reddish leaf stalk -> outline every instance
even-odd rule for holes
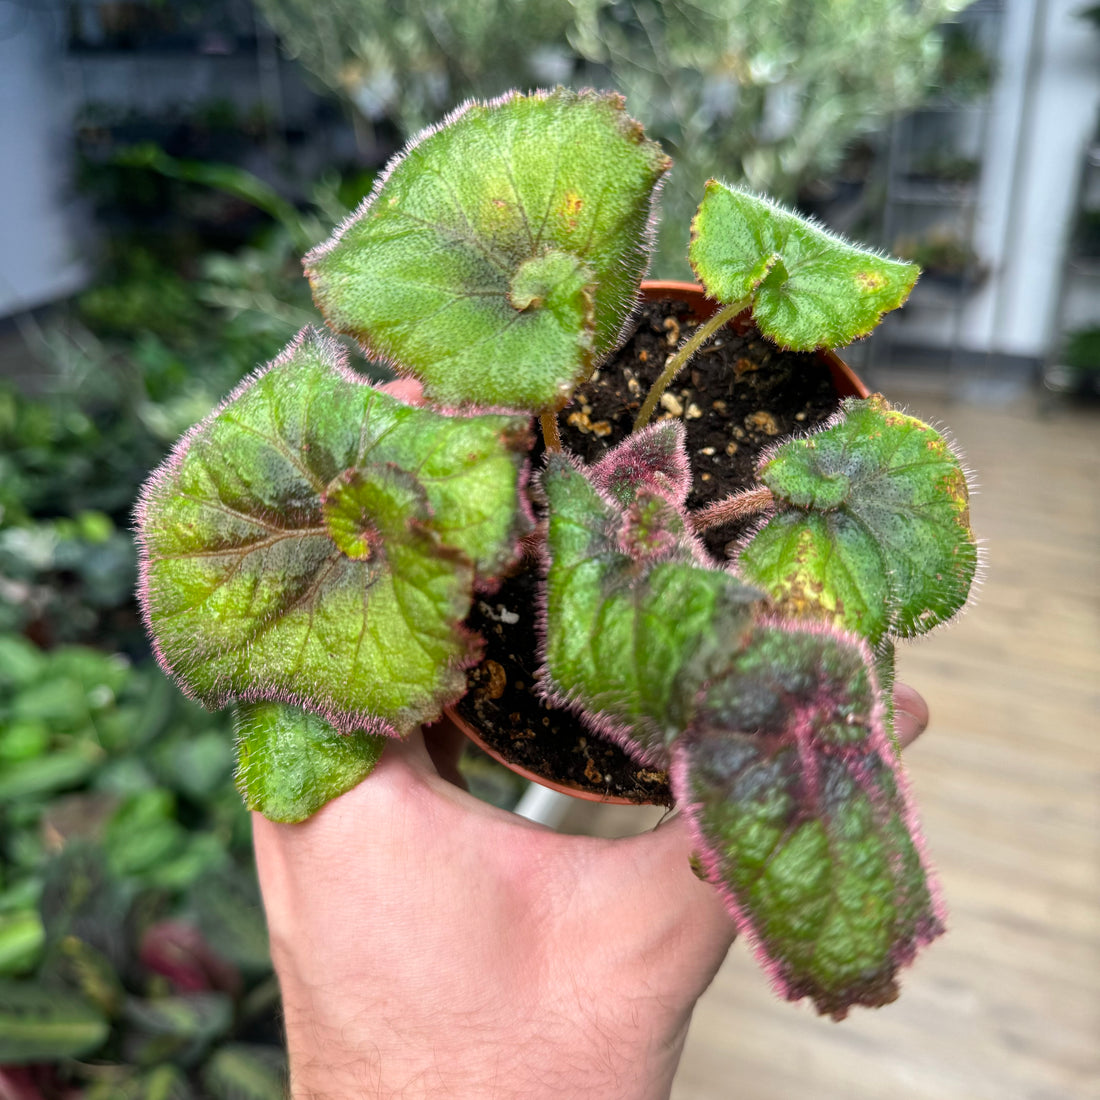
[[[731,523],[751,516],[773,511],[775,503],[774,498],[769,488],[759,487],[731,495],[710,505],[691,515],[690,520],[693,531],[698,532]]]
[[[562,443],[556,413],[552,412],[540,415],[540,424],[546,449],[551,452],[562,452]]]

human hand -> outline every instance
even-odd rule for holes
[[[734,927],[716,891],[696,877],[689,866],[690,842],[684,822],[674,817],[646,835],[616,840],[561,835],[474,799],[456,783],[461,734],[445,721],[388,746],[370,778],[299,825],[279,825],[255,814],[253,835],[275,962],[282,989],[294,1100],[360,1100],[365,1097],[502,1098],[667,1098],[695,1002],[712,980],[734,937]],[[918,694],[900,684],[895,694],[897,734],[905,746],[927,725],[928,711]]]

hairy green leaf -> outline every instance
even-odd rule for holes
[[[901,749],[896,737],[895,718],[894,689],[896,682],[896,644],[891,638],[884,638],[874,650],[874,667],[883,704],[883,721],[885,731],[895,752],[900,755]]]
[[[724,894],[741,931],[750,938],[780,991],[791,1000],[809,996],[820,1011],[842,1018],[852,1004],[879,1006],[897,997],[896,971],[911,961],[918,948],[943,932],[941,913],[922,862],[916,826],[893,748],[885,734],[868,652],[856,639],[825,628],[768,622],[754,630],[724,676],[711,685],[691,730],[674,747],[673,790],[691,825],[707,876]]]
[[[750,305],[758,329],[780,346],[801,350],[841,346],[874,330],[882,314],[903,304],[918,277],[918,267],[857,247],[769,200],[711,179],[694,221],[689,257],[696,274],[710,296],[725,304],[740,302]]]
[[[239,703],[237,707],[238,755],[237,785],[249,809],[260,811],[271,821],[294,822],[305,820],[324,804],[355,786],[373,770],[381,755],[386,738],[361,729],[340,733],[322,717],[279,702]]]
[[[529,439],[526,419],[499,415],[449,417],[406,405],[351,375],[336,345],[307,329],[280,359],[255,376],[183,440],[146,485],[139,511],[144,610],[164,667],[206,705],[217,708],[233,698],[293,702],[322,714],[340,730],[405,731],[439,715],[441,706],[464,691],[463,669],[475,658],[473,639],[462,627],[476,585],[493,583],[513,559],[528,520],[520,494],[522,456]]]
[[[514,94],[488,104],[469,103],[415,141],[391,165],[367,203],[327,243],[306,256],[306,266],[318,305],[334,329],[357,336],[371,351],[421,379],[429,399],[451,406],[471,402],[546,412],[562,407],[573,389],[618,342],[648,262],[651,207],[657,184],[671,162],[625,113],[619,96],[559,89],[551,93]]]
[[[50,990],[34,984],[0,979],[0,1064],[26,1064],[79,1056],[93,1051],[105,1041],[109,1033],[109,1024],[105,1016],[92,1004],[81,996],[61,990]]]
[[[954,615],[966,601],[977,565],[977,546],[970,527],[967,482],[960,462],[941,435],[920,421],[894,410],[879,397],[845,400],[838,423],[807,438],[785,442],[761,468],[759,477],[776,498],[778,512],[744,545],[739,557],[745,577],[769,592],[786,612],[828,618],[877,644],[885,635],[908,636],[923,633]]]
[[[545,682],[552,699],[576,705],[592,726],[644,762],[672,763],[673,792],[692,822],[701,862],[788,997],[812,996],[821,1011],[842,1015],[851,1004],[883,1004],[896,994],[895,971],[942,928],[917,847],[916,824],[899,784],[898,760],[888,736],[870,651],[859,638],[826,624],[763,619],[761,595],[729,572],[713,567],[686,532],[682,508],[687,489],[677,474],[683,428],[667,439],[656,427],[652,436],[625,441],[593,469],[580,469],[564,456],[550,455],[542,482],[549,509],[545,657]]]
[[[580,703],[605,731],[633,752],[655,761],[663,759],[669,743],[690,720],[697,688],[724,659],[724,652],[749,624],[751,610],[760,595],[729,572],[701,565],[702,551],[685,535],[682,515],[670,499],[643,486],[625,511],[601,493],[592,480],[563,457],[551,455],[542,479],[549,506],[546,647],[547,686],[560,699]],[[601,464],[605,482],[622,487],[630,479],[613,474],[615,459],[632,453],[630,440]]]

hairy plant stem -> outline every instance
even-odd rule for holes
[[[771,491],[763,486],[733,494],[713,503],[690,516],[692,531],[699,532],[772,510],[775,502]]]
[[[540,424],[544,441],[547,451],[552,452],[561,452],[562,444],[556,413],[547,413],[540,416]]]
[[[635,420],[633,431],[637,432],[648,424],[660,398],[670,383],[701,345],[717,331],[749,306],[752,299],[744,299],[725,306],[695,330],[668,360],[663,371],[651,388]]]

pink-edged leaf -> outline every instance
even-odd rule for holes
[[[922,856],[922,845],[898,758],[886,735],[871,654],[858,638],[822,625],[760,622],[733,659],[728,672],[710,685],[689,731],[673,746],[673,792],[687,816],[708,878],[722,892],[741,931],[751,939],[780,992],[790,1000],[810,997],[820,1012],[841,1019],[852,1005],[879,1006],[897,997],[897,972],[944,929],[942,909]]]
[[[655,423],[631,435],[591,467],[589,475],[597,488],[621,506],[628,505],[643,489],[666,497],[678,508],[683,509],[691,486],[691,472],[686,450],[684,425],[679,421],[668,420]]]
[[[922,634],[957,614],[967,601],[977,569],[979,547],[970,526],[968,485],[961,461],[941,434],[917,419],[892,408],[879,394],[867,399],[846,398],[835,421],[826,429],[781,444],[760,466],[759,477],[774,497],[775,513],[743,543],[738,556],[745,578],[767,590],[786,613],[824,617],[878,645],[883,638]]]
[[[649,256],[654,199],[660,180],[672,162],[625,112],[620,95],[560,88],[551,92],[513,93],[488,103],[469,102],[412,141],[388,166],[366,203],[305,261],[317,304],[333,329],[354,335],[371,350],[422,381],[427,399],[445,405],[480,404],[547,412],[562,408],[579,382],[621,342]]]
[[[724,665],[731,640],[751,624],[751,612],[761,595],[730,572],[707,564],[704,551],[686,531],[686,515],[665,495],[649,487],[662,477],[659,464],[648,474],[636,470],[627,483],[635,498],[616,500],[599,489],[592,470],[582,469],[561,455],[551,455],[541,480],[549,506],[547,560],[544,685],[549,698],[574,705],[588,722],[643,762],[658,763],[667,760],[667,747],[689,721],[699,685]],[[630,440],[600,463],[605,484],[613,479],[620,456],[629,470],[635,457]]]
[[[352,375],[336,342],[306,329],[280,359],[251,378],[201,424],[187,434],[145,487],[139,509],[143,610],[163,666],[207,706],[218,707],[233,699],[278,701],[300,705],[325,717],[338,731],[403,732],[433,718],[465,689],[463,670],[476,658],[475,640],[462,626],[476,587],[493,584],[518,554],[517,541],[529,522],[521,486],[529,437],[527,418],[502,415],[447,416],[405,404]]]

